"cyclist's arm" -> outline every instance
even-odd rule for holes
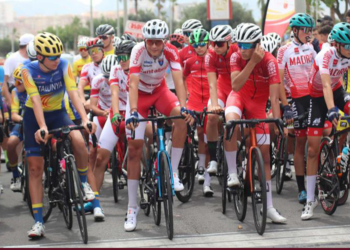
[[[218,106],[217,86],[217,74],[214,72],[209,72],[207,73],[208,83],[209,81],[210,95],[211,105],[214,106]]]
[[[139,75],[133,74],[130,75],[129,90],[129,98],[130,112],[137,111],[138,103],[138,87],[140,78]]]
[[[105,112],[97,107],[98,102],[98,98],[94,97],[90,97],[90,107],[94,114],[98,116],[104,116],[105,114]]]
[[[331,85],[331,79],[329,74],[321,74],[321,78],[323,87],[323,91],[324,97],[328,110],[334,107],[335,106],[334,102],[333,93]]]
[[[11,96],[9,91],[8,82],[9,76],[7,75],[5,75],[2,89],[2,94],[5,98],[6,103],[7,105],[11,103]]]
[[[87,122],[89,121],[87,117],[86,112],[79,96],[78,92],[75,90],[67,90],[67,92],[71,101],[71,102],[76,109],[82,120],[82,122],[86,123]]]
[[[74,79],[76,79],[78,75],[78,65],[77,61],[73,63],[73,73]]]
[[[21,116],[18,114],[20,109],[20,105],[19,100],[16,94],[15,90],[13,90],[11,94],[11,120],[15,121],[13,122],[18,122],[22,121],[22,116]]]
[[[186,107],[186,100],[187,95],[186,88],[184,85],[182,71],[180,70],[176,71],[172,71],[172,75],[174,82],[177,96],[180,103],[181,107]]]
[[[113,114],[115,114],[119,113],[119,86],[115,84],[116,85],[112,85],[110,86],[111,92],[112,102],[112,106]]]
[[[279,93],[280,99],[283,105],[284,106],[288,105],[288,102],[286,97],[284,83],[283,85],[284,79],[284,69],[279,69],[279,73],[280,79],[281,84],[278,85],[280,85],[280,89]]]
[[[271,84],[269,87],[270,98],[272,113],[274,118],[280,118],[280,111],[279,98],[280,86],[278,86],[282,84]]]
[[[86,102],[84,93],[84,89],[85,87],[88,83],[88,81],[84,79],[80,78],[78,85],[78,90],[79,96],[81,100],[81,102],[85,104]]]
[[[238,92],[244,85],[248,79],[256,64],[251,61],[249,61],[246,66],[241,70],[243,71],[233,71],[231,74],[231,79],[232,89],[236,92]]]

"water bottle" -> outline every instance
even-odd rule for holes
[[[349,151],[349,148],[348,147],[344,147],[342,151],[341,157],[341,161],[340,163],[343,174],[344,172],[345,174],[348,163],[348,159],[349,155],[348,156]]]

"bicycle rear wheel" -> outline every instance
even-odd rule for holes
[[[119,188],[118,177],[118,172],[119,164],[121,164],[121,162],[117,159],[117,155],[116,148],[114,148],[111,155],[111,161],[110,159],[112,171],[111,173],[112,175],[113,191],[114,201],[116,203],[118,203]]]
[[[59,207],[62,212],[66,225],[68,229],[71,229],[73,224],[73,219],[72,204],[70,201],[71,199],[69,190],[72,190],[72,185],[73,181],[71,173],[71,171],[67,171],[67,168],[64,176],[64,174],[60,174],[59,181],[58,179],[59,190],[57,190],[59,193],[59,201],[60,199]]]
[[[252,187],[252,192],[251,196],[253,209],[254,221],[257,232],[261,235],[264,233],[266,225],[267,208],[266,185],[265,173],[264,164],[261,152],[259,148],[256,147],[252,149],[251,162]]]
[[[71,191],[70,195],[71,199],[72,200],[75,207],[76,214],[81,235],[82,238],[84,243],[87,244],[88,240],[88,233],[87,229],[86,218],[84,209],[79,210],[79,206],[82,208],[84,207],[83,197],[84,195],[83,191],[83,187],[77,169],[74,158],[72,156],[68,156],[66,160],[67,163],[68,161],[68,166],[66,167],[66,171],[71,171],[72,179],[73,182],[70,184],[72,188]]]
[[[228,168],[225,155],[223,153],[222,158],[222,166],[221,170],[222,172],[220,173],[221,177],[222,201],[222,213],[225,214],[226,212],[226,207],[228,191],[227,190],[227,184]],[[223,150],[222,152],[224,153]]]
[[[162,152],[160,156],[160,160],[161,182],[161,190],[163,202],[165,218],[166,225],[168,238],[172,240],[174,232],[173,231],[173,198],[172,186],[171,184],[170,167],[168,162],[168,158],[164,152]]]
[[[277,194],[281,194],[282,191],[285,178],[286,167],[288,160],[287,142],[287,138],[282,138],[282,136],[278,136],[276,148],[277,148],[276,155],[275,163],[276,165],[276,188]]]

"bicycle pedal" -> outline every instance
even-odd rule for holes
[[[144,210],[148,208],[150,204],[144,199],[143,198],[140,202],[140,208]]]

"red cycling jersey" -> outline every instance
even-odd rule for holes
[[[179,51],[180,62],[182,67],[183,68],[184,68],[187,60],[196,55],[196,53],[194,49],[191,45],[187,45],[189,46],[185,47]],[[193,76],[189,75],[186,80],[187,89],[189,93],[193,91],[191,89],[192,87],[192,77]]]

